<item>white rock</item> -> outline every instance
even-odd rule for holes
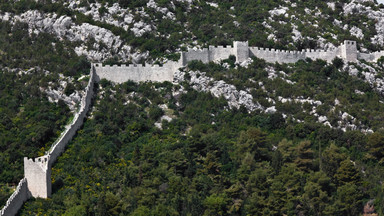
[[[333,10],[335,10],[335,3],[333,2],[327,2],[327,6]]]
[[[273,114],[277,112],[275,111],[277,111],[275,106],[274,106],[267,108],[265,111],[265,113],[269,114]]]
[[[17,21],[27,23],[29,28],[29,32],[39,34],[41,31],[55,35],[60,39],[66,39],[72,42],[80,42],[83,44],[75,49],[75,50],[78,55],[86,55],[91,61],[101,61],[114,55],[119,56],[123,61],[134,60],[134,58],[131,54],[131,47],[124,44],[120,38],[121,37],[116,36],[110,31],[106,29],[86,23],[79,25],[74,24],[69,16],[60,16],[52,13],[44,14],[36,10],[31,10],[19,15],[12,15],[10,22],[14,23]],[[85,44],[93,38],[96,42],[93,47],[85,47]],[[0,20],[4,20],[9,19],[9,14],[0,14]],[[106,46],[106,47],[100,51],[99,47],[100,42]]]
[[[342,115],[342,119],[344,120],[348,120],[348,118],[352,119],[352,120],[355,118],[346,112],[345,111]]]
[[[173,120],[172,119],[170,116],[164,115],[160,118],[160,121],[163,121],[164,120],[169,122]]]
[[[206,76],[205,73],[191,71],[189,74],[191,77],[190,84],[194,89],[198,91],[209,92],[215,97],[219,97],[223,96],[227,101],[230,108],[240,108],[240,106],[244,106],[249,112],[256,110],[263,110],[262,106],[258,103],[253,102],[253,97],[247,92],[243,90],[238,91],[235,86],[226,83],[222,80],[216,81],[212,78]],[[177,71],[175,74],[174,82],[179,82],[184,79],[185,72]]]
[[[327,121],[322,124],[331,128],[333,128],[329,121]]]
[[[206,3],[212,7],[218,8],[218,4],[213,2],[208,2]]]
[[[364,37],[363,31],[359,28],[354,26],[350,29],[350,31],[351,35],[355,36],[360,39],[363,39]]]
[[[328,121],[327,117],[325,116],[320,116],[319,115],[318,120],[320,123],[324,123],[324,122]]]
[[[336,97],[334,102],[335,106],[340,105],[340,102]]]
[[[254,63],[253,62],[252,58],[248,58],[248,59],[241,63],[240,64],[241,67],[245,67],[246,69],[250,64]]]
[[[286,7],[279,7],[281,8],[276,8],[272,10],[269,11],[269,14],[272,16],[278,16],[283,15],[287,12],[288,8]]]

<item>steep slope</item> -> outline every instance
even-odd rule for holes
[[[80,100],[85,80],[78,79],[85,69],[88,74],[89,64],[85,59],[79,57],[67,47],[66,41],[59,41],[52,36],[47,34],[36,36],[29,36],[26,26],[19,23],[13,26],[3,21],[0,25],[0,60],[1,64],[0,71],[0,113],[1,117],[0,128],[0,167],[0,206],[3,206],[9,195],[23,176],[23,156],[35,157],[44,153],[45,149],[49,148],[52,143],[70,119],[71,111],[77,109],[76,105]]]
[[[369,127],[376,131],[382,127],[381,114],[383,96],[358,77],[349,75],[346,68],[351,66],[341,64],[339,59],[330,64],[320,61],[303,61],[289,65],[267,64],[257,58],[246,68],[226,68],[218,64],[205,65],[194,61],[184,71],[180,71],[176,83],[154,83],[136,84],[132,82],[116,85],[105,80],[101,81],[93,110],[83,128],[52,170],[54,190],[52,199],[28,202],[20,213],[54,214],[149,215],[213,215],[227,215],[304,214],[355,215],[363,212],[363,205],[371,199],[376,212],[381,212],[382,195],[379,180],[383,177],[381,147],[382,137],[381,132],[370,134]],[[253,103],[261,103],[256,108],[242,103],[233,90],[251,92]],[[229,59],[223,64],[236,66]]]
[[[54,194],[51,200],[32,200],[26,204],[20,214],[113,215],[248,215],[356,215],[370,211],[383,214],[383,193],[381,186],[383,175],[382,133],[383,123],[383,59],[370,63],[364,62],[348,63],[336,58],[332,63],[308,59],[292,64],[270,64],[255,58],[237,65],[231,56],[228,60],[205,65],[200,62],[194,62],[176,72],[174,83],[128,83],[116,85],[105,80],[101,81],[93,110],[83,128],[53,169]],[[84,85],[81,75],[86,74],[91,62],[118,63],[162,63],[179,58],[178,51],[215,45],[229,45],[235,40],[249,41],[250,46],[295,50],[310,48],[332,49],[347,39],[356,41],[361,52],[384,50],[384,7],[371,0],[315,1],[201,1],[185,0],[163,1],[120,1],[116,0],[94,1],[24,1],[0,2],[0,62],[2,67],[35,69],[26,74],[0,73],[4,77],[17,83],[16,87],[10,87],[7,82],[1,82],[0,89],[7,89],[0,114],[17,123],[20,118],[27,119],[25,125],[9,124],[8,119],[1,123],[4,154],[0,173],[1,185],[17,182],[21,177],[21,156],[36,156],[50,144],[70,115],[68,108],[75,109]],[[41,138],[31,145],[28,137],[20,136],[10,146],[8,140],[14,130],[27,134],[35,131]],[[24,100],[33,102],[31,112],[42,109],[44,116],[36,115],[31,119],[23,114]],[[5,201],[10,188],[2,186],[0,198]],[[34,82],[21,85],[30,79]],[[36,118],[43,120],[35,125]],[[45,125],[55,125],[47,130]],[[32,96],[27,96],[32,88]]]

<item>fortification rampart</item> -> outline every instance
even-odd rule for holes
[[[271,49],[267,49],[256,47],[250,47],[250,57],[255,57],[263,59],[269,62],[289,63],[293,63],[301,59],[306,59],[305,54],[304,52],[294,51],[286,51]]]
[[[301,51],[276,50],[274,49],[254,47],[249,47],[250,53],[250,57],[255,57],[260,58],[272,63],[276,62],[281,63],[294,63],[301,60],[308,58],[315,60],[316,59],[321,59],[330,62],[335,58],[340,55],[340,47],[332,50],[320,50],[308,49]]]
[[[93,97],[93,88],[95,75],[94,74],[94,67],[91,67],[91,71],[89,80],[86,88],[85,89],[85,95],[82,99],[81,101],[79,110],[75,115],[71,124],[66,126],[66,129],[54,144],[48,152],[49,157],[48,159],[50,167],[56,160],[58,156],[62,154],[65,148],[65,147],[68,143],[74,136],[75,135],[77,130],[82,126],[84,118],[86,115],[90,105],[92,97]]]
[[[71,123],[67,125],[65,130],[53,145],[51,148],[44,156],[32,159],[25,157],[24,160],[24,171],[25,177],[20,182],[16,190],[8,200],[5,206],[0,212],[0,216],[16,215],[18,211],[26,200],[31,196],[34,197],[47,198],[51,196],[51,167],[59,155],[63,153],[66,146],[76,133],[76,132],[82,125],[90,105],[93,94],[93,89],[95,78],[95,70],[93,65],[90,70],[90,77],[85,91],[85,95],[81,101],[79,110],[75,115]]]
[[[228,59],[230,55],[236,56],[235,55],[234,48],[231,46],[225,46],[227,47],[221,46],[216,46],[218,47],[213,46],[209,46],[209,57],[210,61],[217,61],[225,59]]]
[[[198,60],[207,63],[211,61],[216,61],[226,59],[231,55],[236,55],[234,47],[230,46],[216,46],[210,46],[209,48],[199,49],[190,49],[186,52],[182,52],[179,61],[175,62],[174,61],[170,61],[166,63],[162,66],[156,65],[133,65],[133,64],[120,66],[116,65],[111,66],[98,63],[94,64],[95,68],[96,77],[95,81],[99,81],[104,78],[113,82],[118,83],[122,83],[131,80],[136,82],[147,81],[155,81],[159,82],[168,81],[173,81],[173,73],[179,68],[185,66],[189,61]],[[243,52],[241,52],[244,56],[246,51],[247,53],[249,48],[244,46],[249,44],[244,42],[239,42],[239,47],[242,46]]]
[[[14,192],[8,199],[5,205],[1,211],[0,209],[0,214],[1,216],[5,216],[16,215],[18,211],[22,206],[25,201],[29,199],[30,195],[31,197],[29,190],[28,192],[28,187],[26,178],[23,178],[19,183]]]
[[[84,118],[85,117],[91,102],[91,99],[93,95],[94,73],[94,67],[91,67],[90,77],[86,88],[85,89],[85,95],[82,99],[80,105],[79,111],[75,115],[71,123],[67,125],[64,131],[57,140],[52,146],[50,150],[44,156],[33,159],[24,158],[24,170],[25,176],[28,182],[28,187],[30,192],[33,197],[37,197],[46,198],[51,196],[51,167],[57,159],[64,151],[66,146],[69,142],[75,135],[77,130],[82,126]]]
[[[241,47],[243,48],[243,52],[247,52],[248,48],[244,48],[249,44],[246,42],[234,42],[234,46],[209,46],[209,48],[197,49],[190,49],[189,48],[187,52],[182,52],[181,58],[182,64],[180,65],[185,66],[186,66],[188,62],[195,60],[200,61],[204,62],[202,63],[207,63],[213,61],[218,61],[226,59],[228,59],[230,55],[238,56],[236,50]]]
[[[343,44],[336,48],[331,50],[318,50],[308,49],[300,51],[293,51],[273,49],[269,48],[249,47],[247,42],[234,41],[233,47],[229,46],[225,47],[220,46],[216,47],[210,46],[209,49],[196,50],[190,49],[186,52],[182,53],[183,67],[189,62],[193,60],[200,60],[204,63],[208,63],[210,61],[216,61],[228,58],[231,55],[235,55],[237,62],[242,62],[246,60],[250,57],[255,57],[260,58],[272,63],[278,62],[279,63],[293,63],[307,58],[316,59],[321,59],[330,62],[335,58],[338,57],[354,62],[358,59],[358,52],[356,48],[356,42],[352,41],[345,41]]]
[[[384,56],[384,51],[367,54],[357,51],[357,46],[355,41],[347,41],[347,40],[338,47],[330,50],[317,50],[309,49],[298,51],[277,50],[268,48],[250,47],[248,46],[248,42],[234,41],[232,46],[209,46],[209,48],[197,49],[190,49],[186,52],[181,52],[181,56],[178,62],[168,62],[162,66],[140,65],[130,65],[112,66],[99,64],[95,64],[96,74],[96,82],[103,78],[118,83],[122,83],[130,80],[138,82],[143,81],[173,81],[173,74],[178,68],[186,66],[190,61],[197,60],[206,63],[213,61],[218,61],[229,58],[233,54],[239,64],[251,57],[255,57],[263,59],[268,62],[273,63],[293,63],[308,58],[315,60],[316,59],[321,59],[330,62],[337,57],[341,58],[347,61],[355,62],[359,59],[370,61],[375,61],[382,56]]]
[[[183,61],[185,63],[189,62],[193,60],[203,61],[201,62],[206,63],[207,63],[214,60],[211,60],[210,55],[210,50],[206,48],[202,48],[204,49],[199,50],[201,49],[193,50],[195,49],[189,49],[188,52],[185,53]]]
[[[376,62],[380,57],[384,56],[384,51],[379,51],[381,52],[365,53],[357,52],[357,58],[361,60],[364,60],[370,62]]]
[[[182,66],[180,61],[178,62],[174,62],[170,61],[162,66],[156,65],[133,65],[131,64],[127,66],[125,65],[118,66],[116,65],[111,66],[107,65],[104,66],[100,63],[94,64],[96,76],[94,81],[98,81],[104,78],[117,83],[122,83],[131,80],[136,82],[143,81],[173,81],[173,72],[178,68]]]

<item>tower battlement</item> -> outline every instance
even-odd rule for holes
[[[356,62],[358,58],[357,50],[357,46],[355,41],[345,40],[343,44],[340,46],[341,52],[341,57],[347,61],[354,62]]]
[[[47,198],[51,196],[51,171],[49,161],[49,155],[44,156],[32,159],[28,159],[27,157],[24,157],[24,171],[25,177],[28,182],[28,187],[30,192],[33,197]]]

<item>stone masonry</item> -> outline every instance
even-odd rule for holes
[[[330,62],[337,57],[350,62],[356,62],[357,60],[376,61],[382,56],[384,56],[384,51],[371,53],[360,53],[357,49],[356,41],[346,41],[337,48],[330,50],[316,50],[310,49],[299,51],[276,50],[267,48],[249,47],[248,42],[234,41],[232,46],[217,46],[209,46],[209,48],[199,49],[190,49],[186,52],[181,52],[181,56],[178,62],[169,61],[162,66],[154,65],[131,65],[111,66],[107,65],[103,66],[101,63],[95,64],[96,74],[96,82],[103,78],[118,83],[122,83],[130,80],[138,82],[141,81],[173,81],[173,74],[178,68],[186,66],[191,60],[198,60],[207,63],[213,61],[218,61],[229,58],[231,55],[235,56],[238,63],[244,62],[251,57],[256,57],[272,63],[293,63],[307,58],[314,59],[321,59]]]

